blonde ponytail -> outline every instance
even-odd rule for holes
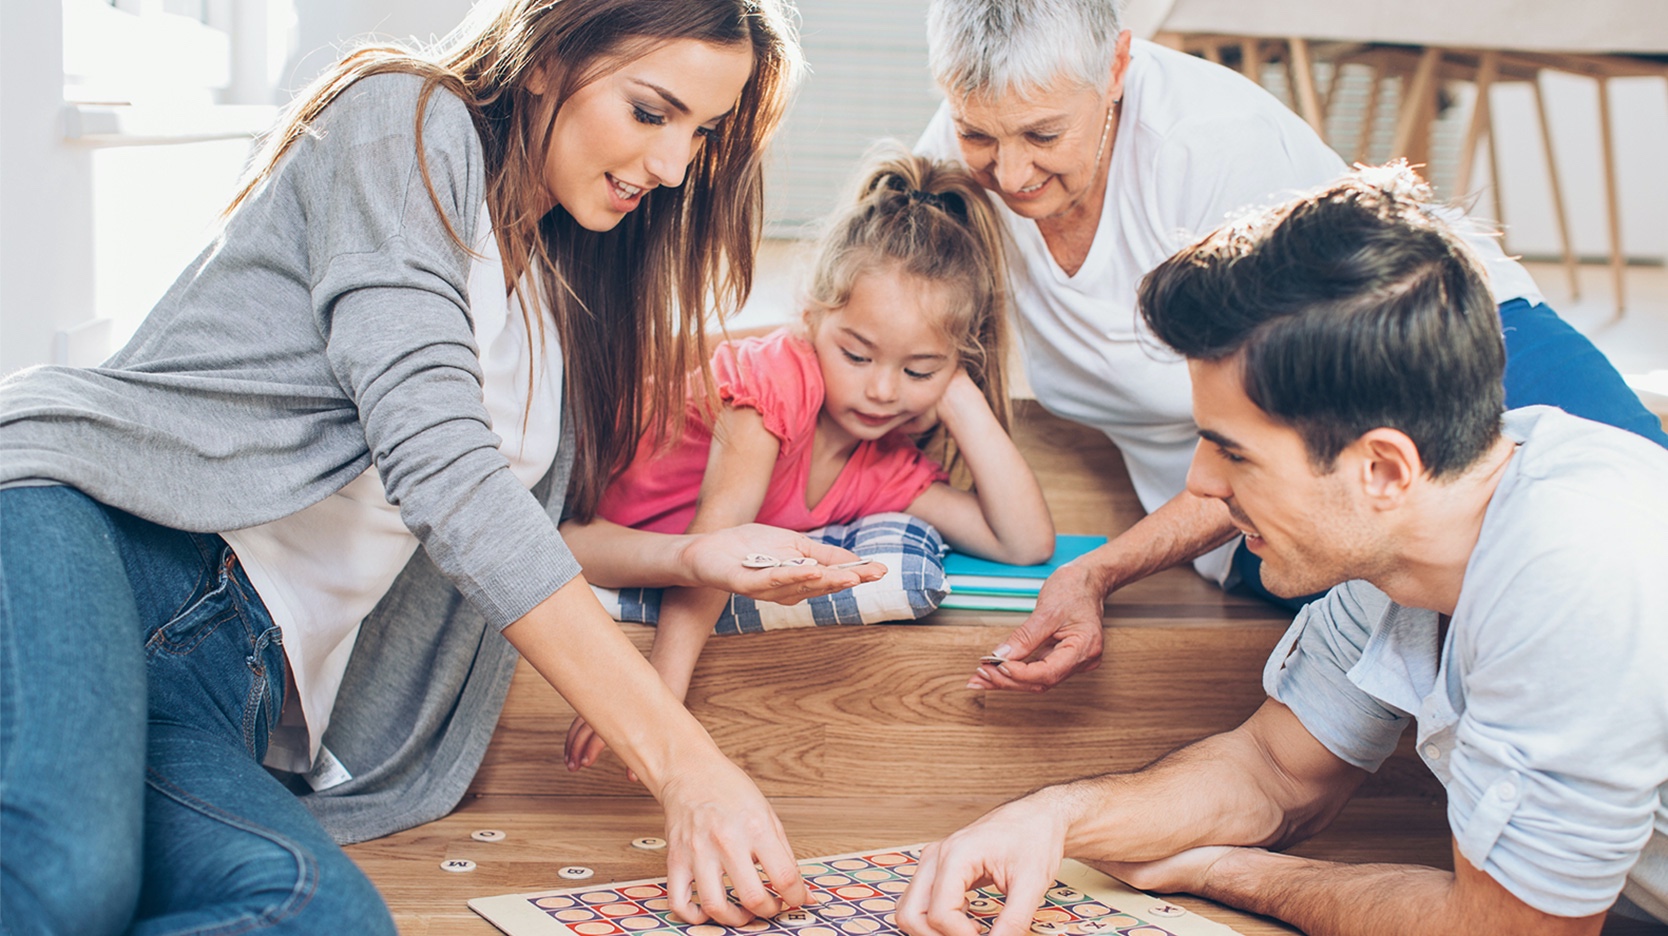
[[[830,220],[821,240],[805,303],[813,325],[822,315],[846,305],[858,276],[877,267],[892,266],[903,273],[939,285],[948,299],[939,327],[1006,430],[1012,416],[1006,377],[1009,340],[1009,301],[1003,230],[983,189],[963,166],[909,154],[898,143],[887,141],[870,150],[847,208]],[[945,434],[937,431],[918,441],[953,472],[957,458]]]

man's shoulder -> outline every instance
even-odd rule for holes
[[[1507,475],[1490,506],[1491,518],[1520,535],[1538,539],[1549,534],[1567,538],[1578,537],[1596,546],[1595,538],[1620,537],[1658,531],[1649,538],[1668,555],[1668,538],[1659,534],[1668,522],[1668,451],[1634,433],[1571,415],[1551,406],[1533,406],[1507,412],[1504,430],[1518,445]]]
[[[1574,417],[1550,407],[1532,407],[1507,414],[1507,435],[1520,443],[1489,505],[1466,571],[1458,615],[1471,618],[1480,632],[1491,630],[1490,621],[1509,629],[1511,641],[1539,642],[1534,634],[1549,636],[1571,624],[1595,640],[1600,632],[1631,631],[1655,621],[1668,603],[1668,501],[1668,451],[1623,430]]]

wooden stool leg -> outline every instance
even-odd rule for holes
[[[1241,68],[1244,75],[1260,86],[1262,82],[1262,60],[1259,40],[1253,38],[1241,39]]]
[[[1326,137],[1325,122],[1313,73],[1313,64],[1308,43],[1302,38],[1288,38],[1289,56],[1289,67],[1293,83],[1293,97],[1298,105],[1298,111],[1324,141]]]
[[[1336,99],[1342,73],[1342,65],[1335,59],[1331,65],[1326,89],[1320,101],[1320,109],[1323,120],[1329,118],[1333,103]]]
[[[1365,163],[1369,160],[1371,143],[1377,119],[1377,113],[1386,69],[1382,59],[1374,64],[1368,95],[1364,110],[1362,123],[1353,162],[1358,163]]]
[[[1612,123],[1607,79],[1600,76],[1597,80],[1600,124],[1611,252],[1610,262],[1615,299],[1615,315],[1620,318],[1625,308],[1625,256],[1621,239],[1619,196],[1616,174]]]
[[[1428,147],[1428,127],[1420,127],[1426,120],[1430,101],[1435,89],[1435,76],[1442,54],[1440,49],[1428,46],[1424,51],[1410,81],[1406,85],[1406,92],[1401,105],[1390,157],[1407,157],[1410,163],[1422,165],[1428,161],[1424,146],[1415,147],[1416,140],[1423,140]]]
[[[1490,96],[1493,82],[1497,74],[1499,54],[1496,50],[1488,50],[1481,54],[1475,82],[1475,103],[1460,156],[1454,196],[1463,198],[1471,194],[1471,180],[1479,141],[1485,127],[1489,124],[1491,107]]]
[[[1498,137],[1494,127],[1491,113],[1488,120],[1487,131],[1487,139],[1491,188],[1493,195],[1495,214],[1494,220],[1500,230],[1499,241],[1502,251],[1509,255],[1513,254],[1508,245],[1508,229],[1504,207],[1503,183],[1500,171],[1497,145]]]
[[[1563,251],[1563,262],[1569,282],[1572,300],[1578,299],[1580,295],[1579,272],[1570,232],[1555,151],[1546,108],[1544,95],[1537,75],[1532,85],[1550,185],[1554,212]]]

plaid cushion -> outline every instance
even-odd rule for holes
[[[943,544],[938,532],[924,521],[901,513],[882,513],[863,518],[853,523],[831,525],[806,533],[811,538],[839,546],[884,564],[889,571],[882,579],[789,606],[734,595],[715,625],[715,634],[734,634],[798,627],[862,624],[915,620],[933,611],[948,593],[942,563]],[[605,609],[618,621],[651,624],[658,622],[661,589],[605,589],[592,586]]]

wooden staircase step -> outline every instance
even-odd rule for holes
[[[1207,626],[1107,628],[1105,664],[1046,693],[981,692],[964,688],[979,655],[991,647],[991,628],[950,624],[820,628],[714,638],[700,662],[687,702],[721,747],[772,796],[1012,796],[1048,782],[1094,772],[1134,769],[1189,741],[1236,725],[1260,704],[1262,662],[1285,628],[1282,620]],[[525,664],[520,665],[491,747],[471,789],[479,794],[551,796],[643,796],[611,754],[577,775],[562,770],[559,753],[573,710]],[[649,627],[621,625],[636,645],[646,650],[654,632]]]
[[[964,687],[977,659],[1002,632],[978,623],[815,628],[713,638],[698,667],[688,700],[691,710],[723,749],[772,796],[866,795],[879,797],[935,794],[1009,797],[1046,783],[1097,772],[1135,769],[1194,739],[1235,726],[1262,702],[1262,664],[1287,625],[1282,615],[1267,614],[1259,621],[1145,620],[1106,627],[1104,664],[1046,693],[980,692]],[[644,796],[610,752],[587,770],[569,774],[559,759],[572,708],[523,662],[471,792],[482,794],[552,796]],[[1440,787],[1411,751],[1411,733],[1400,752],[1364,788],[1365,795],[1440,795]],[[620,625],[630,640],[646,653],[655,632],[641,625]],[[1020,616],[1007,614],[1002,626],[1011,627]]]
[[[384,892],[404,936],[488,936],[496,931],[466,908],[469,898],[567,887],[555,874],[560,867],[577,864],[594,869],[594,883],[664,876],[664,853],[633,849],[629,840],[640,835],[662,835],[663,816],[652,799],[637,797],[545,797],[473,795],[450,816],[416,829],[348,848],[351,855]],[[802,858],[937,840],[1001,802],[1000,797],[941,796],[779,797],[772,800],[797,855]],[[1295,850],[1303,854],[1339,860],[1391,860],[1448,863],[1447,824],[1441,805],[1406,797],[1352,803],[1329,830]],[[1280,924],[1184,896],[1177,901],[1248,936],[1272,936],[1294,932]],[[478,866],[472,873],[454,874],[440,870],[441,861],[467,858]],[[470,838],[471,831],[489,828],[506,832],[502,842],[482,843]]]
[[[1105,665],[1045,694],[981,693],[963,688],[977,660],[1024,618],[1009,612],[939,611],[920,625],[827,628],[713,639],[696,673],[689,704],[723,749],[752,774],[771,799],[800,858],[938,839],[1007,798],[1048,782],[1139,766],[1199,736],[1231,727],[1262,702],[1259,673],[1290,617],[1252,598],[1224,594],[1186,569],[1161,573],[1115,594],[1107,604]],[[662,812],[611,755],[576,776],[564,771],[560,751],[572,710],[523,663],[482,768],[459,810],[436,822],[347,849],[384,894],[405,936],[486,936],[496,931],[466,908],[469,898],[559,887],[556,869],[572,863],[594,868],[597,882],[663,876],[664,853],[632,849],[632,837],[663,834]],[[1414,862],[1446,867],[1451,859],[1443,790],[1413,753],[1411,731],[1398,752],[1365,784],[1330,829],[1293,851],[1334,860]],[[1016,406],[1015,439],[1037,472],[1061,533],[1116,534],[1143,515],[1117,452],[1101,433],[1054,418],[1030,400]],[[1176,900],[1249,936],[1292,933],[1282,925],[1182,896]],[[1664,931],[1612,917],[1604,933],[1619,936]],[[457,857],[478,862],[471,874],[447,873],[439,863]],[[474,829],[502,829],[506,840],[485,844],[469,838]],[[648,649],[652,629],[624,627],[639,649]]]
[[[451,816],[412,830],[347,849],[386,897],[403,936],[491,936],[497,931],[466,908],[470,898],[566,887],[555,873],[562,865],[581,864],[595,870],[594,883],[665,876],[664,852],[646,852],[629,847],[633,836],[662,834],[663,817],[655,801],[644,797],[527,797],[470,796]],[[789,797],[772,799],[790,841],[800,859],[939,839],[1000,802],[994,797],[903,796],[895,797]],[[1451,856],[1444,804],[1424,797],[1355,798],[1326,831],[1291,850],[1295,853],[1326,860],[1411,862],[1450,868]],[[1189,896],[1170,898],[1247,936],[1287,936],[1295,931],[1275,921],[1238,912]],[[1604,927],[1604,936],[1661,936],[1665,928],[1611,916]],[[461,858],[477,862],[476,871],[457,875],[440,870],[441,861]],[[493,844],[473,841],[471,831],[490,828],[507,832],[505,840]]]

